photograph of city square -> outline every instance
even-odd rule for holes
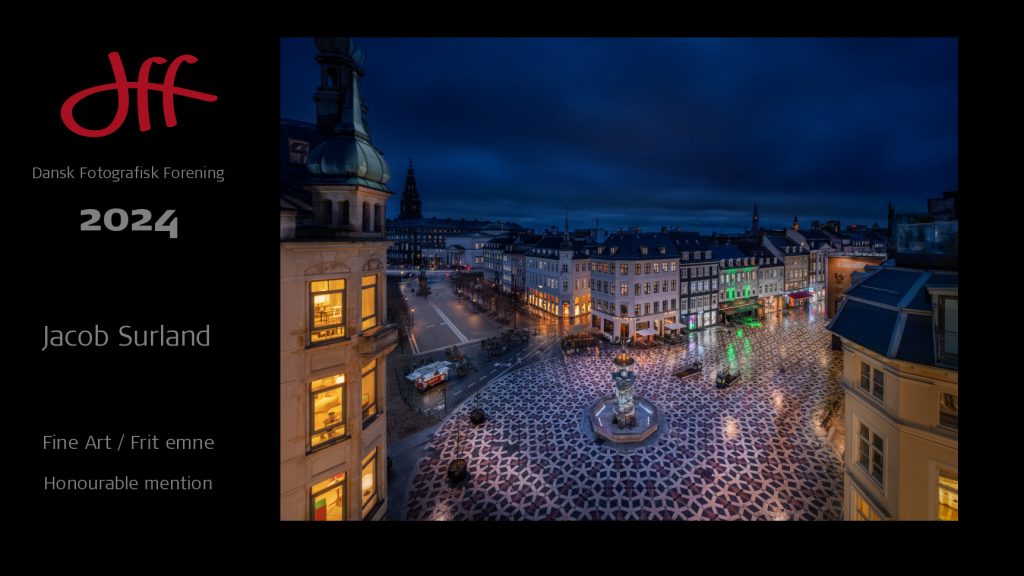
[[[958,46],[955,38],[319,38],[281,39],[280,202],[280,519],[290,521],[421,520],[958,520]]]

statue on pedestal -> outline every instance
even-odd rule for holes
[[[636,425],[635,406],[633,398],[635,389],[635,374],[624,367],[622,369],[612,374],[615,384],[616,404],[613,421],[619,428],[631,428]]]

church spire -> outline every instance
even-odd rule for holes
[[[564,229],[563,240],[560,246],[560,250],[572,250],[572,244],[569,233],[568,212],[567,206],[565,209],[565,220]]]
[[[400,219],[417,219],[422,218],[421,205],[421,201],[418,194],[413,163],[412,159],[410,158],[404,189],[400,204]]]
[[[372,143],[367,118],[367,110],[360,93],[359,82],[364,73],[362,66],[365,58],[361,50],[348,38],[315,38],[317,50],[316,60],[321,70],[321,79],[313,97],[316,107],[317,130],[327,137],[307,157],[307,168],[316,178],[336,184],[365,186],[389,193],[387,185],[391,175],[385,159]]]

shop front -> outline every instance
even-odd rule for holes
[[[723,318],[728,321],[750,316],[756,316],[761,308],[760,304],[756,298],[744,298],[746,299],[734,300],[729,302],[721,308],[720,312]]]
[[[789,308],[800,306],[811,300],[814,295],[812,292],[804,290],[793,292],[787,295],[787,305]]]

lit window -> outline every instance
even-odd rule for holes
[[[641,309],[640,304],[635,304],[634,307],[634,316],[639,317],[640,315],[640,311]]]
[[[310,497],[311,519],[315,521],[339,521],[344,520],[345,503],[344,493],[345,473],[340,473],[314,485],[311,489]]]
[[[636,275],[640,275],[641,273],[641,263],[640,265],[639,263],[634,265],[634,274]]]
[[[958,521],[958,473],[954,471],[944,470],[940,469],[938,477],[938,519],[945,521]]]
[[[377,414],[376,391],[376,377],[377,361],[375,358],[363,368],[361,382],[361,402],[362,416],[365,419]]]
[[[624,283],[620,283],[620,295],[624,296],[628,295],[628,284]]]
[[[645,315],[649,315],[651,313],[650,308],[650,303],[645,303],[644,306],[644,313]]]
[[[312,415],[310,422],[310,443],[311,449],[345,435],[344,393],[345,375],[339,374],[310,382],[310,403]]]
[[[872,430],[869,429],[865,424],[861,423],[859,427],[858,442],[858,464],[873,478],[881,485],[884,483],[884,440]]]
[[[310,323],[311,327],[310,336],[310,344],[345,336],[344,315],[345,287],[345,279],[336,279],[310,282]]]
[[[865,498],[855,489],[853,490],[854,506],[854,520],[859,521],[880,521],[882,518]]]
[[[628,264],[621,264],[620,267],[620,274],[623,275],[628,275]]]
[[[646,246],[641,246],[640,249],[641,254],[643,255],[647,255],[648,253],[648,247]]]
[[[941,393],[940,398],[940,418],[939,422],[942,427],[958,430],[958,394],[945,393]]]
[[[653,271],[656,275],[657,274],[661,272],[661,263],[656,261],[653,265]]]
[[[362,277],[361,307],[362,318],[361,329],[364,330],[378,325],[377,306],[377,274],[371,274]]]
[[[363,514],[366,515],[379,501],[379,495],[377,479],[377,450],[375,447],[364,459],[362,464],[361,487],[361,498]]]

